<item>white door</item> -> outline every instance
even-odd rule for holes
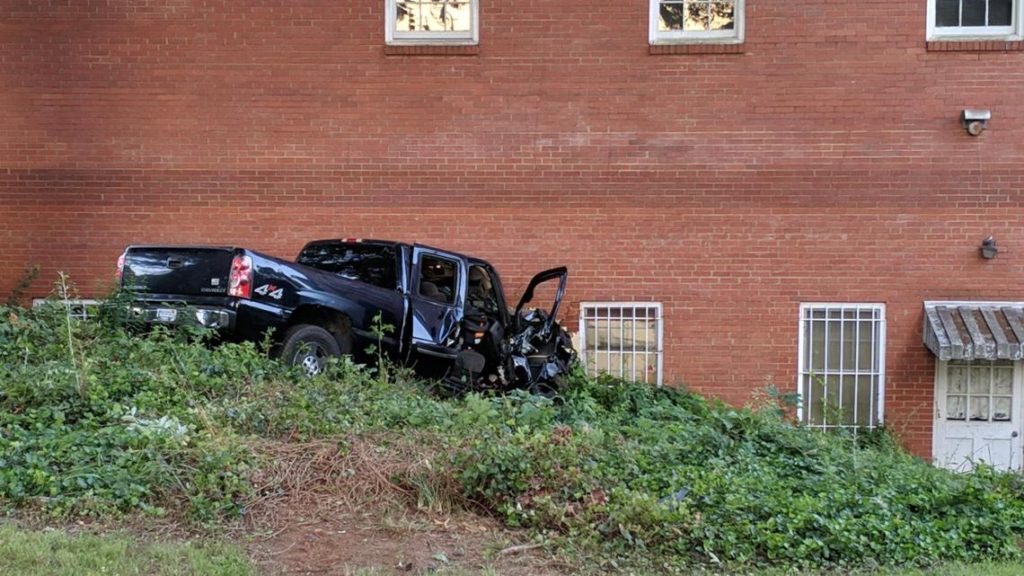
[[[1021,371],[1019,362],[1001,361],[946,362],[940,361],[936,364],[936,416],[933,439],[933,451],[936,465],[963,471],[972,469],[977,462],[985,462],[1002,470],[1022,470],[1021,423]]]

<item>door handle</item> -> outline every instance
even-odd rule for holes
[[[1020,434],[1016,431],[1014,431],[1011,433],[1011,437],[1013,438],[1017,438],[1019,435]]]

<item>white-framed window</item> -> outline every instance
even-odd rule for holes
[[[825,429],[842,428],[873,428],[882,424],[884,409],[885,354],[885,335],[886,325],[884,304],[808,303],[800,305],[798,380],[798,392],[801,398],[798,414],[799,420],[808,426]]]
[[[386,40],[388,44],[477,44],[479,39],[479,0],[386,0]]]
[[[1010,40],[1022,38],[1022,25],[1021,12],[1023,0],[928,0],[927,11],[927,36],[929,40],[940,39],[1006,39]]]
[[[660,303],[589,302],[582,302],[580,306],[580,340],[581,360],[588,373],[595,376],[604,373],[628,380],[662,385],[663,350],[662,346],[663,332],[662,307]]]
[[[943,385],[945,408],[944,412],[946,420],[954,421],[985,422],[1008,422],[1013,419],[1014,381],[1016,364],[1012,361],[949,361],[941,362],[937,373],[939,378],[945,378]]]
[[[744,0],[650,0],[650,25],[649,40],[651,44],[692,43],[738,43],[743,41],[744,21]]]
[[[97,315],[102,301],[94,299],[71,299],[67,300],[57,300],[62,304],[66,305],[70,316],[76,319],[87,320]],[[37,298],[32,301],[33,308],[38,308],[44,305],[48,299],[41,298]]]

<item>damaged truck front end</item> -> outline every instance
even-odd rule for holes
[[[469,306],[462,326],[467,334],[472,334],[471,344],[459,353],[454,368],[444,380],[445,386],[451,393],[463,393],[474,390],[491,390],[524,389],[534,393],[554,395],[577,357],[570,335],[556,320],[566,290],[568,271],[564,266],[540,272],[531,280],[515,308],[509,313],[507,309],[499,316],[503,319],[504,337],[498,346],[481,345],[496,334],[497,314],[492,318]],[[553,301],[548,309],[528,306],[535,298],[538,288],[549,283],[555,283]]]

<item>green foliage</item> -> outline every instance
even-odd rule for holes
[[[552,399],[520,392],[503,395],[470,394],[460,400],[439,400],[422,391],[430,387],[378,356],[378,366],[365,368],[343,358],[312,379],[267,357],[268,344],[210,344],[208,334],[194,329],[131,332],[116,300],[93,321],[71,321],[59,300],[37,310],[0,308],[0,500],[10,504],[35,504],[61,514],[104,514],[141,510],[160,515],[170,506],[182,506],[198,522],[213,522],[245,513],[259,456],[247,450],[249,436],[285,442],[298,438],[339,439],[366,432],[381,438],[418,438],[449,457],[429,470],[462,490],[463,500],[488,508],[510,524],[620,564],[642,558],[683,565],[829,567],[839,570],[890,565],[927,566],[939,561],[1020,560],[1024,517],[1024,482],[1019,475],[999,473],[983,466],[969,474],[950,474],[908,455],[884,432],[822,434],[796,425],[787,418],[789,398],[768,391],[770,402],[756,410],[736,408],[683,391],[572,375],[560,397]]]
[[[38,309],[2,308],[0,316],[0,498],[11,503],[36,502],[59,514],[99,514],[137,509],[160,515],[162,506],[179,498],[189,502],[188,510],[200,518],[239,513],[250,488],[245,478],[248,454],[219,437],[222,432],[208,420],[205,404],[263,376],[261,369],[282,370],[261,357],[252,345],[227,345],[211,349],[189,340],[187,335],[160,330],[138,337],[105,321],[87,322],[69,319],[61,301],[53,301]]]
[[[476,437],[454,456],[454,466],[471,499],[488,503],[511,524],[527,526],[614,557],[644,555],[700,562],[791,566],[924,565],[943,560],[1019,559],[1024,517],[1020,477],[983,467],[970,474],[956,474],[935,468],[903,452],[887,435],[821,434],[794,425],[771,408],[759,412],[737,409],[676,390],[646,387],[605,379],[597,382],[576,375],[558,409],[543,406],[544,400],[491,400],[486,412],[478,399],[467,399],[467,412],[476,416]],[[540,420],[525,415],[544,414]]]

